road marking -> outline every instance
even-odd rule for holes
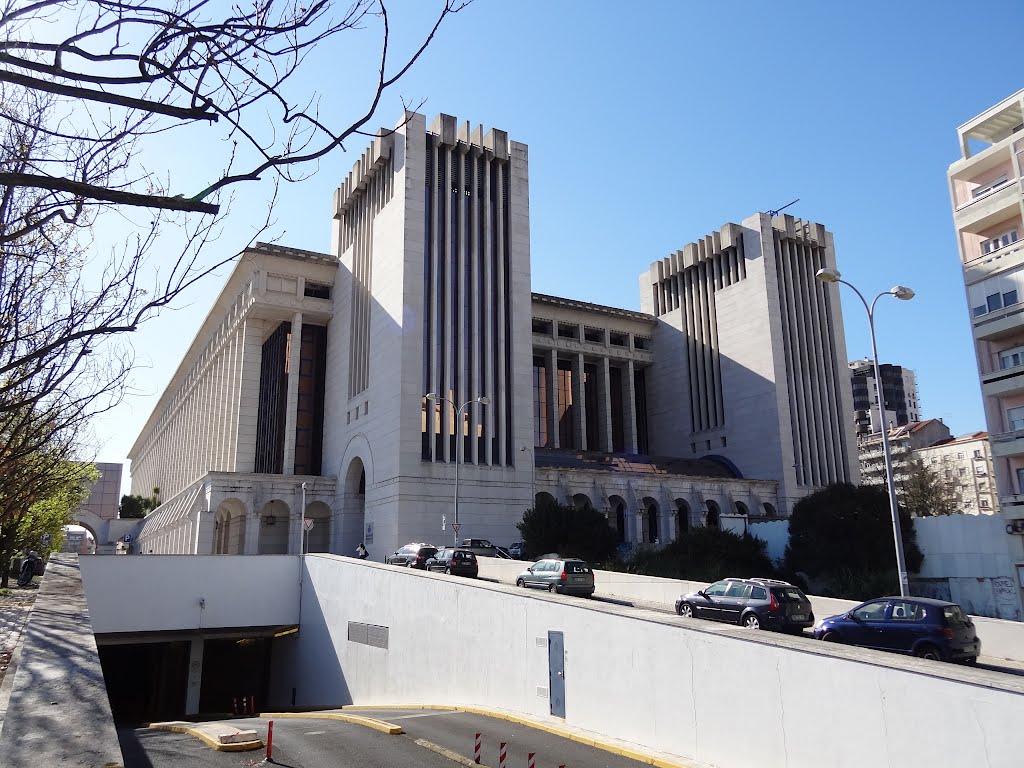
[[[324,735],[326,734],[326,731],[308,731],[310,732],[305,732],[303,735],[307,736]]]
[[[441,715],[458,714],[458,710],[446,710],[444,711],[439,711],[426,713],[405,715],[394,717],[390,717],[389,720],[401,720],[426,717],[432,717]]]
[[[474,763],[474,761],[467,757],[438,745],[423,739],[416,739],[415,743],[420,746],[435,752],[451,760],[468,768],[487,768],[486,765]]]

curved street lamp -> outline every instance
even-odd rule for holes
[[[463,440],[462,429],[462,419],[465,409],[470,405],[477,403],[486,406],[490,404],[490,399],[486,396],[480,396],[459,406],[450,400],[434,393],[429,393],[424,396],[427,401],[438,401],[448,403],[455,412],[455,422],[458,428],[456,443],[454,486],[454,508],[453,545],[458,546],[459,510],[459,501],[458,490],[460,457]]]
[[[881,380],[874,323],[874,312],[877,301],[883,296],[892,296],[904,301],[912,299],[915,295],[914,291],[906,286],[898,285],[875,296],[869,305],[865,298],[856,287],[841,278],[841,273],[833,268],[824,268],[817,271],[816,278],[823,283],[841,283],[852,289],[861,301],[867,313],[871,338],[875,383],[877,395],[887,489],[889,497],[901,597],[909,596],[908,578],[903,546],[897,499],[895,489],[891,453],[885,414],[884,393]]]

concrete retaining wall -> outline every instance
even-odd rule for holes
[[[189,629],[284,625],[298,623],[299,556],[284,555],[242,556],[147,555],[128,557],[82,557],[81,562],[82,579],[88,596],[94,633],[145,632]]]
[[[1015,677],[808,641],[771,633],[754,633],[725,625],[688,625],[681,619],[553,595],[325,555],[309,555],[302,627],[292,650],[293,679],[277,681],[279,701],[284,704],[295,686],[297,705],[397,703],[477,704],[544,718],[549,716],[548,631],[565,633],[566,723],[721,768],[859,767],[867,760],[877,768],[931,768],[936,765],[1019,766],[1018,724],[1024,720],[1024,685]],[[358,641],[366,636],[360,625],[386,628],[386,649]],[[851,730],[870,735],[870,755],[850,742]]]

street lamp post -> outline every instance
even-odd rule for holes
[[[833,268],[824,268],[817,271],[816,277],[819,281],[827,283],[841,283],[852,289],[861,301],[867,313],[871,338],[875,384],[877,391],[880,429],[881,433],[886,480],[893,528],[898,575],[900,584],[900,594],[903,598],[909,595],[907,568],[904,554],[898,506],[894,482],[891,452],[885,414],[884,392],[881,379],[874,322],[874,312],[877,301],[883,296],[893,296],[901,300],[911,300],[915,294],[912,289],[899,285],[878,294],[869,305],[865,298],[856,287],[841,278],[841,274]]]
[[[459,510],[459,498],[458,494],[459,482],[459,466],[463,439],[462,430],[462,419],[465,409],[470,405],[477,403],[486,406],[491,402],[487,396],[480,396],[459,406],[450,400],[433,393],[429,393],[424,397],[429,401],[439,401],[448,403],[453,409],[455,413],[455,421],[457,426],[455,460],[454,489],[454,509],[453,542],[454,546],[458,546]]]
[[[536,486],[535,463],[535,456],[532,449],[527,446],[522,446],[519,452],[529,452],[530,454],[531,477],[532,495],[530,508],[536,508]]]

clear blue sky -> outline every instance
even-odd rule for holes
[[[535,291],[638,310],[638,274],[653,262],[724,224],[801,199],[788,213],[825,224],[834,234],[839,267],[846,278],[870,296],[900,282],[916,289],[913,302],[880,302],[877,319],[881,359],[917,370],[923,417],[942,417],[956,435],[985,427],[945,176],[948,165],[959,158],[955,127],[1024,86],[1017,34],[1024,26],[1024,2],[993,0],[978,14],[959,2],[661,2],[635,3],[478,0],[443,27],[431,49],[381,107],[374,125],[393,125],[400,114],[399,96],[425,101],[428,121],[440,111],[505,131],[530,147],[532,282]],[[100,461],[122,461],[223,283],[225,269],[131,337],[142,364],[134,376],[135,394],[97,425]],[[329,251],[331,193],[365,147],[361,141],[330,157],[308,181],[284,187],[273,230],[287,246]],[[363,107],[373,66],[375,33],[368,28],[316,53],[314,76],[303,85],[323,91],[325,112],[340,120]],[[223,145],[185,145],[179,140],[162,151],[175,162],[174,178],[187,193]],[[256,186],[238,195],[230,225],[214,248],[226,252],[240,248],[266,188]],[[435,3],[412,0],[391,5],[396,45],[407,49],[414,34],[428,26]],[[854,358],[871,354],[866,319],[854,296],[843,288],[848,353]]]

